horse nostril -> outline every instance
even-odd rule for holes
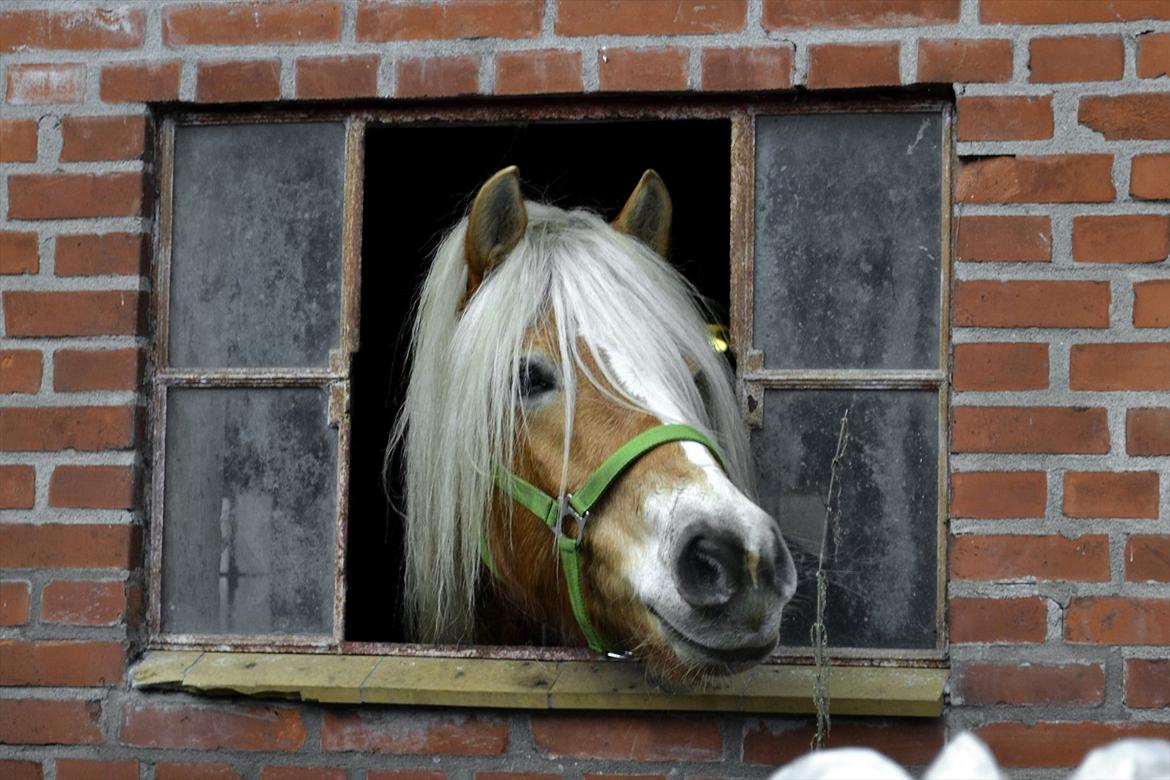
[[[692,607],[716,607],[726,605],[742,587],[744,552],[739,540],[729,535],[705,535],[701,533],[686,542],[676,562],[676,579],[680,594]]]

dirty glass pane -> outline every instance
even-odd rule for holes
[[[937,551],[938,539],[938,403],[936,391],[766,391],[762,429],[753,432],[752,445],[761,505],[779,521],[786,539],[791,543],[800,575],[797,599],[787,612],[780,641],[787,646],[808,646],[809,629],[815,614],[815,572],[825,520],[825,499],[842,416],[848,408],[848,443],[839,468],[841,520],[829,534],[826,569],[828,574],[826,621],[830,646],[873,648],[933,648],[936,644]]]
[[[315,389],[172,389],[167,404],[166,486],[162,573],[162,626],[165,631],[183,633],[331,633],[335,559],[337,433],[327,426],[327,391]]]
[[[867,368],[872,369],[926,369],[939,367],[940,252],[941,240],[941,113],[835,113],[759,117],[757,126],[754,311],[754,345],[763,352],[767,369]]]
[[[182,127],[175,128],[172,256],[169,339],[170,364],[177,367],[324,367],[339,341],[344,151],[345,129],[340,122]]]

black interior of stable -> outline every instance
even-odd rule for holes
[[[394,508],[401,495],[394,461],[382,479],[386,445],[408,378],[407,339],[412,307],[431,256],[443,233],[464,214],[480,183],[506,165],[519,165],[527,197],[567,208],[584,207],[614,218],[646,168],[655,168],[672,194],[674,211],[671,258],[725,320],[729,308],[730,122],[726,120],[676,121],[553,122],[372,127],[367,131],[364,182],[360,346],[353,363],[351,473],[347,559],[346,640],[390,643],[404,640],[401,605],[401,524]]]

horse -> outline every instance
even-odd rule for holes
[[[586,210],[566,210],[524,199],[517,169],[508,167],[489,178],[475,195],[468,214],[442,238],[421,289],[410,337],[411,373],[390,447],[404,454],[405,611],[414,641],[444,644],[551,643],[637,656],[659,680],[693,682],[743,670],[766,658],[777,645],[782,610],[796,589],[794,562],[775,520],[753,501],[748,442],[727,360],[711,348],[703,302],[666,259],[672,203],[658,174],[647,170],[612,224]]]

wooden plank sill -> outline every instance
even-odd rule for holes
[[[135,689],[176,689],[197,693],[279,697],[313,702],[575,710],[673,710],[760,713],[813,713],[813,666],[766,664],[697,691],[667,691],[647,681],[642,664],[617,660],[507,660],[397,656],[246,653],[150,650],[130,671]],[[840,666],[829,670],[830,712],[840,715],[940,716],[949,669]]]

